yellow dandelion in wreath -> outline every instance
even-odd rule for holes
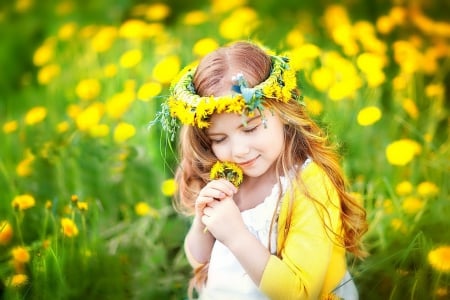
[[[450,271],[450,245],[445,245],[447,246],[441,246],[434,249],[429,252],[427,257],[428,259],[429,264],[436,270],[440,272],[444,272],[449,273]]]
[[[215,163],[211,169],[210,174],[210,179],[219,179],[223,178],[231,182],[234,186],[239,187],[243,180],[243,172],[241,168],[236,164],[231,162],[223,162],[219,161]]]

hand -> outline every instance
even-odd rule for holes
[[[206,206],[210,203],[214,201],[221,200],[227,197],[231,197],[237,192],[237,188],[230,182],[224,179],[220,179],[216,180],[212,180],[200,191],[195,203],[195,210],[196,216],[200,219],[202,218],[204,213],[203,211]]]
[[[235,236],[237,234],[243,230],[247,230],[242,218],[240,211],[232,197],[227,197],[220,200],[216,200],[209,202],[203,211],[203,215],[201,220],[211,234],[218,240],[227,245]]]

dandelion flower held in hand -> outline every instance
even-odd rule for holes
[[[242,183],[243,179],[243,172],[241,168],[236,164],[229,162],[223,162],[219,161],[215,163],[211,169],[210,175],[210,179],[218,179],[223,178],[229,181],[235,186],[237,187]]]

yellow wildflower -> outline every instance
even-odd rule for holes
[[[89,132],[90,136],[95,138],[99,138],[104,137],[109,135],[110,129],[108,125],[104,124],[97,124],[89,128]]]
[[[38,106],[31,109],[26,113],[25,118],[25,123],[28,125],[34,125],[42,121],[46,118],[47,114],[47,110],[45,107],[41,106]]]
[[[115,64],[107,64],[103,69],[103,73],[105,77],[110,78],[114,77],[117,73],[118,72],[117,67]]]
[[[17,175],[24,177],[28,176],[32,173],[32,169],[31,166],[34,160],[35,160],[35,156],[33,155],[29,149],[28,148],[25,154],[25,158],[17,165],[16,170]]]
[[[132,137],[136,134],[136,130],[134,126],[130,124],[124,122],[120,122],[115,128],[114,133],[114,141],[117,143],[122,143],[126,141]]]
[[[424,201],[416,197],[410,197],[412,196],[405,198],[402,203],[402,209],[408,214],[416,214],[420,211],[422,210],[425,205]]]
[[[13,287],[18,288],[24,285],[28,282],[28,276],[25,274],[15,274],[9,279],[8,284],[8,285]]]
[[[435,248],[429,252],[427,257],[428,259],[429,264],[436,270],[440,272],[444,272],[446,273],[450,272],[450,246],[446,245],[442,246],[440,246]]]
[[[91,46],[95,52],[104,52],[110,49],[116,38],[118,33],[116,27],[112,26],[105,26],[100,29],[93,37],[91,41]]]
[[[219,31],[222,37],[231,40],[235,40],[247,37],[259,26],[258,16],[257,12],[253,9],[249,7],[242,7],[238,8],[231,13],[231,15],[222,21],[219,27]]]
[[[126,68],[130,68],[134,67],[140,63],[142,59],[142,51],[139,49],[132,49],[134,50],[129,50],[124,53],[121,55],[119,63],[120,63],[121,67]]]
[[[2,245],[3,246],[8,244],[11,240],[13,236],[13,230],[11,225],[8,221],[4,220],[2,221],[0,221],[0,245]]]
[[[386,34],[390,33],[393,29],[394,28],[394,24],[392,20],[389,16],[381,16],[377,19],[376,24],[377,30],[382,34]]]
[[[394,230],[404,233],[408,232],[404,222],[399,218],[395,218],[391,220],[391,226]]]
[[[360,110],[357,116],[357,121],[359,125],[363,126],[367,126],[372,125],[377,122],[381,118],[382,114],[380,109],[378,107],[374,106],[369,106]]]
[[[123,38],[132,39],[143,39],[146,35],[146,29],[147,23],[141,20],[135,19],[131,19],[126,21],[120,26],[119,31],[119,36]]]
[[[101,87],[100,83],[97,79],[93,78],[88,78],[90,79],[85,79],[80,81],[77,85],[75,89],[76,95],[82,100],[91,100],[97,98],[100,93]]]
[[[17,130],[18,126],[18,122],[14,120],[6,122],[3,125],[3,131],[6,135],[7,134],[11,133]]]
[[[125,91],[120,93],[114,94],[111,98],[107,100],[105,107],[106,112],[108,116],[114,119],[118,119],[122,117],[129,109],[131,105],[135,98],[135,95],[133,91]]]
[[[418,108],[413,100],[409,98],[407,98],[402,101],[402,106],[403,108],[409,116],[413,119],[417,119],[419,114]]]
[[[15,3],[15,8],[17,12],[23,13],[27,11],[33,6],[34,2],[33,0],[17,0]]]
[[[154,21],[160,21],[165,19],[170,15],[171,11],[170,7],[167,5],[163,3],[155,3],[148,6],[145,16],[147,20]]]
[[[66,121],[61,121],[63,122],[59,122],[56,127],[58,133],[63,133],[68,131],[70,127],[69,123]]]
[[[399,166],[403,166],[409,163],[413,158],[421,152],[421,146],[416,141],[408,139],[402,139],[393,142],[386,147],[386,155],[387,159],[390,164]]]
[[[91,128],[99,124],[100,120],[103,115],[104,111],[104,105],[101,103],[93,103],[84,110],[77,114],[75,120],[77,126],[79,130],[83,131],[87,131]]]
[[[53,59],[54,55],[54,50],[55,42],[53,39],[49,39],[35,51],[33,57],[33,61],[34,65],[39,67],[43,66],[48,63]]]
[[[411,194],[413,190],[413,186],[411,183],[411,182],[405,180],[396,185],[396,189],[395,187],[396,193],[400,196],[405,196]]]
[[[157,217],[159,216],[159,212],[155,209],[145,202],[143,202],[141,201],[136,204],[134,208],[135,209],[135,213],[140,216],[144,216],[148,215],[153,217]]]
[[[195,10],[187,13],[186,14],[183,19],[183,23],[186,25],[198,25],[204,23],[208,20],[208,16],[204,11],[200,10]]]
[[[319,101],[316,99],[312,99],[305,97],[304,99],[306,106],[307,111],[311,114],[311,115],[316,116],[320,115],[323,111],[323,104]]]
[[[231,162],[223,162],[217,161],[212,167],[210,173],[210,179],[218,179],[223,178],[229,181],[234,185],[237,187],[242,183],[243,179],[243,172],[239,165],[236,164]]]
[[[83,212],[88,210],[88,203],[84,201],[78,201],[77,203],[77,207],[80,211],[84,211]]]
[[[137,94],[138,99],[144,101],[148,101],[152,98],[156,96],[162,91],[162,87],[161,83],[157,82],[147,82],[140,87]]]
[[[211,52],[217,49],[219,46],[218,42],[214,39],[210,38],[204,38],[199,40],[194,44],[193,49],[193,53],[198,56],[202,57]]]
[[[154,67],[152,71],[152,75],[155,80],[163,84],[169,84],[172,80],[178,74],[180,70],[181,64],[179,57],[174,55],[171,55],[166,57],[157,63]]]
[[[166,196],[173,196],[175,193],[177,189],[177,184],[175,180],[173,179],[168,179],[164,181],[163,181],[161,185],[161,192]]]
[[[69,22],[60,27],[57,34],[59,39],[63,40],[67,40],[71,39],[74,35],[77,28],[77,24],[74,22]]]
[[[13,248],[11,252],[12,252],[13,261],[16,263],[20,264],[24,264],[29,262],[30,260],[30,255],[27,249],[23,247],[19,246],[14,248]]]
[[[35,200],[33,196],[28,194],[23,194],[15,197],[12,202],[12,206],[15,208],[17,208],[22,211],[25,210],[26,210],[35,206]]]
[[[73,220],[68,218],[62,218],[61,221],[62,232],[64,236],[69,237],[69,238],[77,236],[79,232],[77,227]]]
[[[425,95],[426,93],[427,97],[433,98],[431,97],[441,97],[444,95],[445,89],[443,85],[441,84],[430,84],[425,87]]]
[[[417,192],[420,196],[425,197],[431,197],[435,196],[439,193],[439,189],[437,185],[435,183],[427,181],[423,181],[425,182],[421,182],[417,187]]]
[[[321,91],[325,91],[330,87],[334,80],[334,75],[331,69],[327,67],[320,67],[322,68],[317,69],[312,72],[311,79],[314,86],[317,90]]]
[[[59,75],[61,70],[59,65],[57,64],[50,64],[43,67],[38,71],[37,78],[39,83],[43,85],[47,85],[48,84],[55,78]]]

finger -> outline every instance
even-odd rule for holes
[[[232,183],[227,180],[223,179],[217,179],[219,180],[214,180],[207,184],[209,185],[206,185],[214,189],[217,189],[223,192],[229,196],[230,196],[237,192],[237,189]]]

